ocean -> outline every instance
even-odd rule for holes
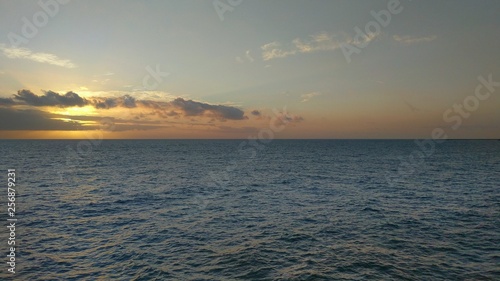
[[[267,143],[236,140],[1,140],[0,144],[2,189],[0,217],[2,222],[0,242],[4,254],[0,280],[500,280],[500,141],[451,140],[423,148],[411,140],[272,140]],[[15,274],[8,272],[8,260],[7,169],[15,169],[16,185]],[[415,162],[411,155],[421,156]]]

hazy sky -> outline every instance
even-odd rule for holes
[[[270,130],[275,138],[429,138],[434,128],[443,128],[450,138],[500,138],[500,1],[350,1],[260,1],[238,0],[198,1],[75,1],[61,0],[21,1],[0,1],[0,138],[83,138],[88,131],[104,128],[101,123],[112,123],[103,133],[106,138],[246,138]]]

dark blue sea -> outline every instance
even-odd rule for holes
[[[274,140],[267,143],[236,140],[88,140],[52,141],[2,140],[0,144],[1,217],[0,246],[3,253],[0,280],[500,280],[500,141],[450,141],[422,148],[411,140]],[[16,274],[8,273],[7,169],[16,169]]]

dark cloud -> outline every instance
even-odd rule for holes
[[[19,105],[26,105],[38,107],[45,106],[51,106],[66,107],[91,105],[97,109],[108,109],[117,107],[130,108],[142,107],[151,109],[158,115],[164,118],[173,117],[186,116],[190,117],[201,116],[211,117],[221,121],[228,120],[242,120],[247,119],[242,110],[236,107],[224,105],[216,105],[180,98],[170,101],[138,100],[128,94],[120,97],[95,97],[86,99],[71,91],[64,94],[60,94],[52,91],[48,91],[39,96],[28,90],[23,89],[19,91],[11,98],[0,98],[0,105],[6,106]],[[255,110],[252,112],[253,116],[261,113]]]
[[[135,108],[137,106],[135,102],[135,98],[131,97],[133,96],[126,95],[124,96],[123,97],[123,106],[129,108]]]
[[[15,96],[14,94],[14,100],[20,101],[27,105],[36,106],[51,106],[68,107],[77,106],[81,107],[87,105],[88,101],[77,94],[70,91],[63,95],[57,93],[52,91],[46,91],[43,95],[39,96],[28,90],[23,89],[19,91]]]
[[[136,108],[139,104],[143,107],[154,109],[156,114],[165,118],[179,116],[180,114],[178,111],[182,112],[186,116],[202,116],[204,115],[213,116],[221,120],[229,119],[232,120],[241,120],[245,119],[244,112],[240,109],[235,107],[222,105],[216,105],[178,98],[172,101],[168,102],[148,100],[137,100],[133,97],[126,94],[125,96],[113,98],[96,98],[92,99],[91,104],[98,109],[107,109],[117,107]]]
[[[78,130],[82,129],[82,125],[77,122],[65,122],[61,120],[55,120],[51,114],[49,113],[37,110],[20,110],[9,108],[0,108],[0,120],[4,120],[0,124],[0,130]]]
[[[206,113],[210,113],[221,119],[240,120],[245,119],[244,112],[240,109],[231,106],[217,105],[213,105],[205,103],[198,102],[191,100],[185,100],[181,98],[178,98],[171,102],[172,105],[182,110],[186,116],[200,116]]]
[[[178,98],[171,102],[172,106],[173,105],[184,111],[185,115],[188,116],[195,116],[202,115],[208,108],[206,105],[199,102],[195,102],[191,100],[185,100],[181,98]]]
[[[15,103],[15,101],[11,98],[0,98],[0,106],[7,106],[14,105]]]
[[[105,99],[103,100],[92,100],[92,103],[96,109],[107,109],[112,108],[117,106],[117,103],[115,99]]]
[[[0,122],[0,131],[5,130],[19,131],[22,130],[53,130],[64,131],[87,130],[93,130],[104,129],[102,122],[105,119],[113,124],[113,131],[146,130],[164,128],[168,126],[157,121],[142,121],[117,119],[108,117],[86,116],[68,116],[50,113],[34,109],[22,110],[10,108],[4,108],[0,107],[0,120],[9,120],[6,122]],[[79,121],[93,121],[97,124],[83,126]],[[70,118],[74,121],[67,122],[53,118]]]
[[[261,112],[258,110],[254,110],[250,112],[252,113],[251,114],[255,116],[261,116]]]
[[[137,107],[135,98],[129,95],[125,95],[121,97],[114,97],[104,98],[98,97],[90,99],[86,99],[71,91],[63,95],[52,91],[43,92],[45,93],[39,96],[28,90],[24,89],[17,92],[12,98],[4,99],[0,99],[0,104],[11,105],[18,104],[34,106],[51,106],[66,107],[91,105],[98,109],[107,109],[117,107],[133,108]]]
[[[129,95],[125,95],[121,97],[101,98],[94,98],[90,103],[97,109],[107,109],[117,107],[133,108],[137,107],[136,101],[135,98]]]

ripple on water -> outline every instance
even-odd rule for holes
[[[252,160],[238,158],[238,141],[104,141],[93,150],[92,156],[72,164],[64,174],[67,179],[56,180],[46,168],[66,161],[63,147],[77,145],[74,141],[2,142],[0,149],[5,161],[20,170],[19,219],[19,280],[379,280],[496,280],[500,274],[500,191],[497,186],[500,181],[500,142],[448,141],[429,157],[428,165],[395,186],[386,185],[386,173],[396,172],[399,159],[415,149],[413,141],[286,141],[274,140]],[[240,164],[216,184],[210,174],[225,171],[229,162]],[[5,272],[0,272],[0,279],[5,279]]]

